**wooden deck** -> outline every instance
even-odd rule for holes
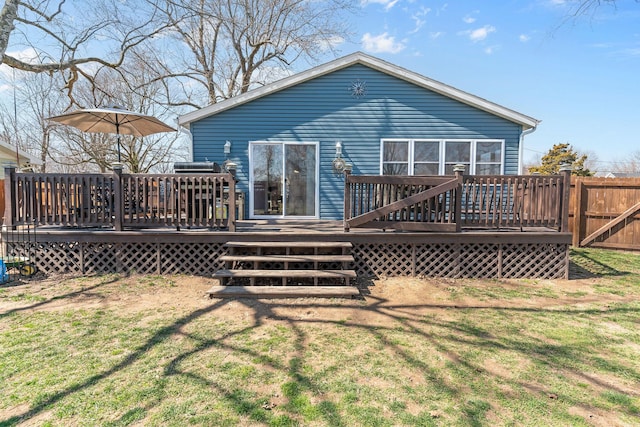
[[[248,242],[255,248],[262,242],[284,248],[307,242],[317,248],[323,243],[345,242],[351,246],[353,270],[358,277],[411,276],[489,278],[523,277],[530,278],[568,278],[568,256],[571,235],[568,231],[568,171],[562,176],[466,176],[458,172],[454,177],[345,176],[344,221],[310,220],[241,220],[236,207],[235,179],[231,174],[180,175],[95,174],[78,176],[69,174],[24,174],[8,168],[5,184],[7,205],[4,224],[7,230],[31,224],[37,227],[37,243],[11,241],[11,233],[3,233],[3,242],[15,256],[33,254],[37,267],[43,272],[84,274],[99,273],[188,274],[211,276],[227,269],[225,263],[234,262],[229,256],[252,256],[247,253],[234,253],[226,244]],[[318,258],[299,261],[290,259],[301,270],[317,269],[325,260]],[[313,256],[325,254],[288,251],[252,255],[287,256]],[[258,261],[246,259],[240,262],[268,263],[288,262],[262,258]],[[325,264],[321,269],[331,272],[334,268]]]
[[[355,229],[345,233],[341,226],[341,221],[238,221],[235,232],[211,230],[205,227],[178,230],[174,228],[125,230],[47,227],[38,228],[36,234],[36,263],[40,271],[52,273],[90,274],[99,273],[183,274],[213,276],[215,272],[225,269],[224,257],[231,254],[225,246],[227,242],[298,242],[302,241],[325,242],[350,242],[353,246],[354,268],[359,278],[406,276],[489,278],[568,278],[568,252],[572,237],[570,233],[562,233],[543,228],[506,229],[494,230],[464,229],[457,233],[429,232],[407,232]],[[29,253],[33,246],[26,243],[11,243],[5,235],[5,241],[17,255]]]

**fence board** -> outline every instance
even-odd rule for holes
[[[583,245],[627,250],[640,250],[640,215],[632,207],[640,201],[640,178],[614,178],[572,177],[571,189],[570,212],[569,218],[570,230],[573,234],[573,246]]]

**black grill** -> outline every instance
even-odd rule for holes
[[[221,167],[217,163],[213,162],[174,162],[174,173],[221,173]]]

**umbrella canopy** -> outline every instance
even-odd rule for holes
[[[83,109],[48,118],[50,120],[74,127],[83,131],[93,133],[112,133],[117,134],[118,146],[118,162],[120,162],[120,135],[131,135],[140,137],[162,132],[168,132],[176,130],[154,117],[116,107],[111,107],[107,108]]]

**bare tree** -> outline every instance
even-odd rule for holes
[[[148,40],[148,45],[154,43],[165,47],[154,51],[163,53],[151,59],[153,64],[161,64],[156,79],[163,81],[167,88],[177,88],[182,92],[179,99],[176,91],[166,100],[169,104],[189,106],[196,108],[238,95],[252,88],[282,77],[295,61],[301,58],[315,60],[318,54],[334,47],[335,43],[348,37],[348,28],[344,18],[356,5],[355,0],[329,0],[318,2],[302,0],[222,0],[218,1],[202,0],[168,0],[162,1],[151,0],[172,26],[171,39]],[[167,43],[175,43],[178,48],[166,49]],[[207,94],[205,98],[199,97],[199,93]]]
[[[62,112],[67,101],[66,97],[59,90],[60,80],[56,75],[38,74],[23,72],[13,73],[20,77],[12,81],[13,92],[12,102],[6,102],[0,105],[0,137],[22,150],[38,157],[41,161],[40,172],[47,171],[49,157],[50,140],[54,127],[46,118]]]
[[[135,60],[124,62],[118,73],[108,67],[101,68],[93,79],[95,84],[80,84],[77,88],[76,99],[85,108],[116,105],[124,108],[163,119],[172,124],[175,114],[152,101],[162,89],[161,81],[142,85],[138,83],[149,79],[148,73],[152,72],[145,64]],[[156,169],[167,170],[166,166],[177,160],[184,160],[188,151],[185,146],[185,141],[175,133],[166,133],[140,137],[121,135],[122,161],[131,173],[146,173]],[[68,126],[59,126],[57,132],[60,137],[56,139],[57,161],[70,167],[93,164],[102,172],[108,170],[117,158],[116,134],[93,134],[80,132]],[[132,84],[140,86],[137,92],[133,92],[128,89]]]
[[[640,151],[635,151],[625,156],[625,158],[614,163],[612,170],[613,172],[622,173],[631,173],[635,174],[640,173]]]
[[[38,73],[42,72],[59,73],[63,79],[71,101],[73,104],[73,87],[80,78],[92,80],[89,64],[96,64],[117,69],[122,64],[128,52],[153,35],[161,33],[167,22],[158,21],[152,8],[142,8],[147,4],[142,0],[135,0],[124,2],[113,0],[96,0],[89,3],[64,0],[52,1],[30,0],[5,0],[4,6],[0,11],[0,64],[23,71]],[[93,55],[88,52],[99,52],[99,55]],[[10,53],[10,48],[16,52]]]

